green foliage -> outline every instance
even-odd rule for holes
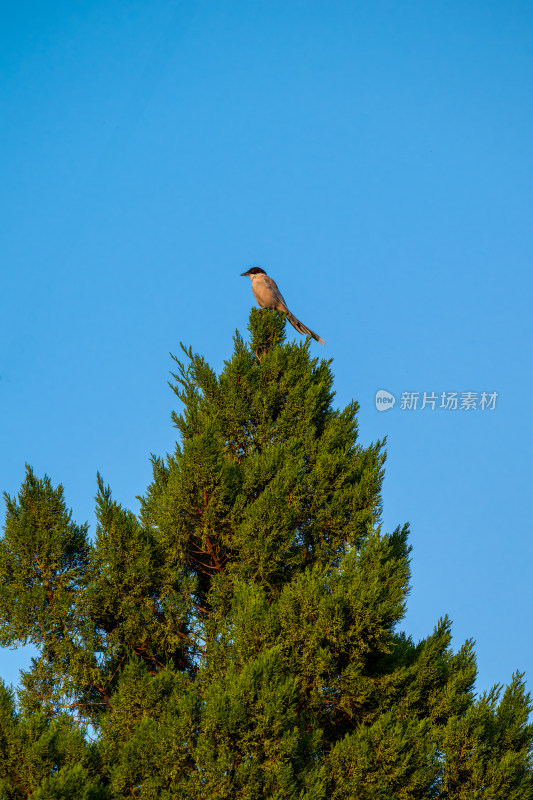
[[[64,630],[72,621],[73,597],[82,584],[89,557],[86,526],[75,526],[64,503],[62,486],[54,490],[49,479],[38,480],[27,466],[27,476],[20,493],[18,503],[6,495],[6,519],[5,534],[0,544],[0,644],[7,645],[31,642],[39,647],[55,636],[57,630]],[[18,591],[23,584],[24,592]]]
[[[40,800],[70,800],[75,797],[84,800],[103,800],[107,796],[103,788],[98,774],[101,768],[99,756],[96,746],[88,745],[82,733],[68,715],[58,715],[51,719],[40,713],[28,715],[20,714],[16,712],[13,692],[0,681],[0,800],[21,800],[30,797]]]
[[[476,664],[471,641],[453,653],[449,620],[440,620],[432,634],[417,644],[400,631],[410,580],[407,526],[386,534],[380,526],[383,441],[364,447],[357,441],[357,403],[335,409],[331,365],[310,356],[311,342],[285,343],[283,314],[251,310],[249,344],[237,332],[232,356],[218,375],[190,348],[176,364],[173,387],[182,409],[172,417],[180,437],[173,454],[152,458],[153,480],[142,498],[139,517],[114,502],[110,490],[98,475],[96,536],[90,543],[86,526],[75,525],[65,505],[62,489],[28,471],[17,499],[7,498],[6,527],[0,546],[0,642],[10,646],[33,642],[39,654],[21,678],[17,705],[9,688],[0,690],[0,800],[69,798],[167,800],[178,798],[313,800],[525,799],[533,797],[531,704],[520,674],[507,688],[475,697]]]

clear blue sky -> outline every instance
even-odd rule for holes
[[[277,279],[292,311],[326,339],[325,351],[313,342],[313,352],[333,358],[338,404],[359,400],[361,442],[388,435],[388,459],[384,490],[384,528],[409,521],[412,527],[413,583],[404,629],[418,640],[447,612],[453,620],[454,648],[469,636],[476,640],[480,690],[509,680],[514,669],[525,670],[533,688],[531,485],[532,397],[531,345],[533,145],[533,7],[528,1],[381,1],[133,2],[126,0],[39,3],[20,0],[5,4],[0,32],[1,180],[0,269],[0,488],[15,494],[23,478],[25,460],[63,486],[76,519],[94,524],[95,473],[100,470],[119,501],[134,509],[150,478],[149,454],[171,451],[175,435],[169,419],[175,399],[166,382],[180,340],[205,355],[217,370],[230,353],[235,327],[244,332],[252,299],[249,282],[238,275],[250,265],[262,265]],[[495,410],[402,410],[376,411],[374,397],[378,388],[394,392],[499,392]],[[0,650],[0,674],[14,683],[29,654]]]

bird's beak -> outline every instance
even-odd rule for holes
[[[239,276],[248,276],[249,274],[248,270],[247,272],[239,274],[241,275]]]

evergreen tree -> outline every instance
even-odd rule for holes
[[[251,310],[249,344],[236,334],[233,354],[218,377],[201,356],[186,350],[183,362],[177,360],[173,387],[183,407],[173,418],[181,439],[167,458],[153,457],[153,481],[142,498],[139,517],[120,506],[98,476],[96,537],[90,543],[86,527],[74,524],[60,488],[28,471],[17,499],[7,497],[6,526],[0,545],[0,644],[12,646],[33,642],[39,654],[21,680],[17,706],[9,689],[0,690],[0,798],[218,799],[393,800],[447,799],[522,800],[533,798],[531,704],[521,675],[516,674],[507,688],[475,697],[476,664],[471,641],[453,654],[449,620],[440,620],[432,634],[417,644],[399,630],[409,587],[409,551],[407,526],[386,534],[380,526],[383,441],[363,448],[357,437],[357,403],[335,410],[330,363],[310,357],[309,342],[285,343],[283,314]]]

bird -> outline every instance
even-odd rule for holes
[[[325,345],[325,341],[301,322],[290,312],[278,287],[274,280],[266,274],[265,270],[259,267],[252,267],[240,275],[250,277],[253,295],[259,306],[263,308],[274,309],[284,312],[288,320],[295,329],[301,334],[306,334],[310,336],[320,344]]]

